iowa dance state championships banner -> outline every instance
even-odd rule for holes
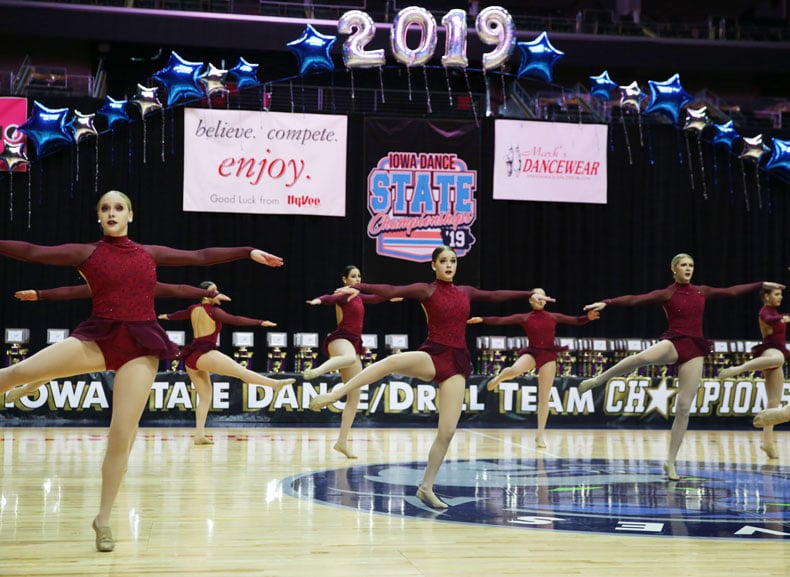
[[[579,394],[580,377],[564,376],[556,379],[549,398],[550,413],[549,428],[578,427],[669,428],[676,411],[677,381],[672,377],[618,377],[591,391]],[[231,378],[213,375],[212,406],[208,421],[210,425],[227,427],[290,424],[339,424],[343,403],[339,402],[317,413],[308,409],[311,398],[342,385],[339,375],[331,374],[306,382],[299,374],[282,374],[295,378],[297,382],[274,395],[270,388],[246,384]],[[11,403],[0,404],[0,426],[96,426],[110,424],[113,374],[103,372],[51,381],[33,395]],[[438,415],[437,386],[413,378],[393,375],[363,388],[356,423],[365,426],[393,425],[406,426],[435,425]],[[502,382],[499,391],[486,391],[487,376],[473,375],[468,379],[461,421],[472,426],[535,426],[538,394],[537,377],[529,376]],[[766,406],[767,398],[764,379],[747,378],[721,381],[704,377],[691,410],[690,428],[709,429],[738,427],[752,429],[751,417]],[[186,372],[160,372],[152,387],[141,423],[150,426],[193,426],[197,394]],[[790,382],[784,382],[781,403],[790,402]]]
[[[194,109],[187,108],[184,112],[184,173],[183,210],[197,212],[214,212],[345,216],[347,135],[347,120],[346,116],[232,110]]]
[[[441,245],[452,246],[460,258],[469,253],[476,241],[474,230],[478,208],[478,175],[481,159],[481,131],[475,122],[441,121],[366,118],[364,127],[365,140],[366,200],[370,217],[367,227],[367,234],[377,255],[417,263],[430,262],[432,250]]]
[[[493,199],[510,200],[584,203],[606,204],[607,200],[607,125],[602,125],[503,120],[496,120],[495,125],[495,152],[493,190]]]

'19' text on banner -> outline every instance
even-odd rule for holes
[[[501,120],[495,122],[495,151],[493,199],[512,200],[607,204],[607,126],[600,125]]]
[[[345,116],[234,110],[188,109],[184,110],[184,180],[183,207],[184,211],[345,216],[347,133],[347,120]]]

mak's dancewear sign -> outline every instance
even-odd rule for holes
[[[288,214],[345,217],[347,133],[347,120],[345,116],[233,110],[189,109],[184,110],[184,175],[183,210],[194,212],[217,212],[255,214]]]
[[[607,126],[601,125],[502,120],[496,120],[495,125],[495,142],[493,196],[494,200],[513,200],[607,204]]]

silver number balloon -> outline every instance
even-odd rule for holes
[[[480,12],[476,20],[476,27],[479,38],[483,43],[496,46],[494,50],[483,54],[482,58],[483,68],[487,70],[498,68],[504,64],[511,54],[515,46],[516,38],[516,30],[511,16],[508,11],[501,7],[495,6],[488,6]]]
[[[375,24],[371,16],[360,10],[352,10],[344,13],[338,21],[338,33],[350,35],[343,45],[343,57],[345,65],[349,68],[356,68],[379,67],[384,65],[386,60],[384,49],[370,50],[365,49],[375,35]]]
[[[444,67],[457,67],[464,68],[468,67],[467,48],[467,32],[466,11],[459,9],[452,9],[442,17],[442,24],[446,30],[445,54],[441,57],[441,62]]]
[[[425,64],[433,56],[437,42],[437,25],[434,17],[426,8],[411,6],[400,10],[394,19],[391,35],[391,46],[393,55],[399,62],[408,66],[417,66]],[[414,49],[409,48],[407,41],[407,34],[411,24],[420,28],[420,44]]]

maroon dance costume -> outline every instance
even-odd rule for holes
[[[206,303],[198,303],[187,308],[173,313],[167,313],[168,320],[182,320],[191,319],[192,311],[198,307],[202,308],[215,324],[214,332],[201,336],[194,336],[192,343],[181,348],[181,357],[188,368],[199,370],[197,366],[198,359],[204,354],[217,348],[217,338],[221,331],[223,324],[239,326],[261,326],[262,320],[229,314],[214,304]]]
[[[428,338],[418,349],[429,354],[433,362],[435,370],[434,381],[439,383],[455,375],[463,375],[466,379],[471,373],[471,357],[466,344],[466,321],[469,317],[470,301],[502,302],[522,298],[529,299],[534,291],[497,290],[488,291],[465,285],[458,285],[438,279],[431,283],[418,283],[402,286],[379,284],[358,283],[352,286],[362,292],[375,294],[388,299],[399,297],[419,300],[426,314],[428,326]]]
[[[105,236],[100,242],[87,244],[72,243],[55,246],[43,246],[20,241],[0,241],[0,255],[23,261],[62,266],[74,266],[86,280],[92,294],[93,308],[91,317],[79,325],[70,335],[82,341],[95,341],[103,353],[106,370],[116,370],[132,359],[142,356],[153,356],[163,359],[175,358],[179,352],[177,346],[171,342],[157,321],[153,306],[155,293],[157,266],[205,266],[249,258],[252,247],[221,247],[187,251],[156,245],[140,245],[129,240],[127,236],[117,237]]]
[[[771,334],[765,335],[762,342],[752,348],[753,356],[758,357],[767,349],[779,349],[783,354],[785,359],[790,358],[790,352],[788,352],[786,345],[786,323],[782,322],[783,315],[775,307],[764,305],[759,312],[759,318],[761,322],[761,331],[764,325],[771,330]]]
[[[540,310],[534,310],[528,313],[516,314],[504,317],[489,316],[481,318],[484,324],[493,325],[521,325],[529,340],[528,346],[519,349],[517,353],[518,357],[528,354],[535,358],[536,368],[540,369],[545,364],[556,360],[557,353],[569,349],[565,346],[554,345],[556,324],[583,325],[589,323],[590,319],[586,315],[572,316]]]
[[[707,355],[712,350],[712,342],[704,338],[702,328],[705,303],[707,299],[739,296],[759,289],[764,284],[760,282],[737,285],[725,288],[718,288],[701,285],[676,283],[664,288],[640,295],[628,295],[602,300],[608,306],[633,306],[645,304],[661,304],[666,314],[669,325],[668,329],[660,335],[659,339],[672,341],[678,355],[676,364],[680,365],[692,359]]]
[[[364,305],[384,302],[388,299],[376,295],[362,294],[348,301],[348,294],[342,293],[336,293],[331,295],[323,295],[317,298],[325,305],[336,305],[340,310],[339,314],[340,318],[336,330],[328,334],[322,344],[321,350],[326,356],[330,356],[328,349],[329,344],[334,340],[341,339],[349,341],[354,347],[357,354],[362,354],[364,350],[361,337],[363,328],[364,314]]]

